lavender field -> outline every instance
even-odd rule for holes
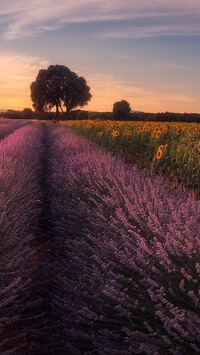
[[[98,354],[102,355],[161,354],[200,354],[200,200],[161,177],[149,175],[133,166],[127,165],[121,160],[74,133],[72,129],[50,123],[33,122],[29,124],[22,122],[16,127],[0,121],[0,215],[0,355],[50,354],[55,355]]]

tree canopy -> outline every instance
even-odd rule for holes
[[[31,108],[24,108],[22,112],[22,118],[28,118],[28,119],[33,117],[33,112]]]
[[[113,106],[113,118],[117,120],[121,120],[128,119],[130,114],[131,108],[130,109],[130,104],[125,100],[120,100],[122,101],[115,102]]]
[[[72,71],[67,67],[63,65],[50,65],[47,69],[43,69],[39,70],[36,81],[32,82],[30,87],[31,91],[31,98],[33,102],[33,106],[36,111],[43,112],[51,111],[52,107],[56,107],[56,115],[58,119],[59,109],[64,113],[66,118],[71,109],[73,109],[79,106],[82,107],[90,101],[92,96],[90,92],[90,89],[84,77],[79,77],[76,73]]]

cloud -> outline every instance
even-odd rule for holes
[[[25,106],[32,107],[30,96],[30,86],[31,82],[35,80],[39,69],[48,67],[48,63],[36,57],[31,57],[23,55],[9,54],[5,54],[0,56],[1,77],[0,78],[0,108],[14,108],[23,109]]]
[[[166,68],[177,70],[175,71],[180,70],[181,70],[185,72],[186,71],[193,71],[197,69],[194,66],[190,65],[185,65],[178,63],[169,62],[161,61],[157,61],[164,67],[168,67]]]
[[[10,2],[6,0],[1,0],[0,16],[1,24],[1,36],[5,39],[12,39],[35,36],[44,31],[53,31],[71,24],[78,23],[87,23],[102,22],[111,24],[120,21],[133,21],[132,26],[126,27],[119,32],[116,27],[112,30],[101,34],[102,37],[110,38],[139,37],[147,37],[161,34],[166,35],[200,34],[200,27],[198,23],[198,18],[200,14],[200,4],[199,0],[175,0],[161,0],[139,0],[124,0],[123,2],[120,0],[59,0],[56,1],[52,0],[35,0],[33,1],[21,0]],[[137,19],[142,19],[143,26],[137,26]],[[160,18],[160,24],[153,22]],[[147,21],[152,18],[152,22]],[[166,19],[163,24],[163,19]]]
[[[156,25],[153,25],[137,26],[128,27],[128,29],[125,25],[120,31],[116,29],[112,31],[102,31],[99,35],[100,38],[114,39],[119,38],[123,39],[128,38],[144,38],[162,36],[181,36],[200,35],[200,25],[199,23],[195,25],[193,24],[170,24],[172,23],[165,25],[160,24]]]

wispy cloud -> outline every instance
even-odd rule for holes
[[[32,106],[30,98],[30,86],[31,82],[35,80],[39,69],[48,67],[48,63],[36,57],[30,57],[23,55],[11,55],[5,54],[0,56],[0,66],[1,70],[0,83],[0,108],[16,108],[23,109],[25,105]]]
[[[199,23],[195,25],[193,24],[176,24],[178,23],[171,24],[171,23],[166,25],[158,24],[160,25],[155,25],[149,24],[141,26],[134,25],[130,27],[124,26],[120,31],[116,29],[114,29],[111,31],[105,31],[107,30],[102,31],[99,35],[100,38],[114,39],[117,38],[125,39],[126,38],[141,38],[168,36],[183,36],[200,35],[200,25]]]
[[[177,71],[177,70],[188,71],[193,71],[197,69],[194,66],[190,65],[184,65],[179,63],[167,62],[163,61],[159,61],[162,66],[165,67],[170,68],[168,69],[173,69]]]
[[[175,0],[161,0],[139,0],[124,0],[123,2],[120,0],[59,0],[56,1],[52,0],[35,0],[31,1],[23,0],[14,1],[9,3],[7,0],[1,0],[0,16],[1,24],[1,36],[5,39],[14,39],[37,35],[43,31],[54,31],[58,29],[74,23],[106,22],[113,23],[117,21],[133,21],[132,26],[122,28],[119,33],[116,28],[101,33],[101,36],[108,38],[129,37],[146,37],[159,35],[169,35],[200,34],[200,27],[198,21],[198,17],[200,14],[200,4],[199,0]],[[144,26],[138,26],[136,19],[142,19]],[[162,25],[162,21],[154,23],[155,19],[162,19],[166,19]],[[148,22],[149,18],[154,20]]]

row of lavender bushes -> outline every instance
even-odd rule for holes
[[[45,317],[42,310],[43,298],[36,292],[39,288],[39,276],[42,265],[42,254],[41,250],[44,244],[39,233],[39,223],[41,211],[41,188],[40,183],[41,179],[43,146],[43,136],[41,123],[21,128],[0,142],[0,354],[3,355],[13,354],[17,355],[34,354],[33,350],[37,339],[39,330],[45,321]]]
[[[199,218],[200,203],[167,185],[163,179],[147,177],[136,169],[128,168],[120,161],[64,128],[49,126],[43,131],[41,124],[34,124],[34,127],[24,127],[0,143],[0,184],[1,188],[0,205],[1,255],[0,322],[1,332],[0,353],[4,355],[13,354],[134,354],[157,354],[164,353],[183,354],[198,353],[200,345],[199,328],[199,302],[198,279],[200,270],[199,259]],[[48,226],[46,235],[42,236],[41,229],[41,212]],[[44,239],[49,239],[52,255],[49,263]],[[44,210],[44,198],[48,200],[48,208]],[[43,146],[49,143],[47,156]],[[44,180],[44,160],[46,176]],[[51,281],[47,280],[51,274]]]
[[[7,120],[3,119],[5,120],[0,120],[0,141],[7,136],[12,133],[17,129],[21,128],[22,127],[26,124],[30,124],[30,122],[18,121],[17,122],[15,121],[13,122],[12,120],[11,122]]]
[[[49,354],[114,354],[118,355],[145,354],[191,354],[200,352],[200,304],[199,277],[200,271],[199,250],[200,202],[170,185],[161,177],[148,176],[134,168],[128,167],[119,160],[78,136],[68,129],[60,127],[48,127],[48,133],[50,145],[50,152],[48,185],[51,190],[51,204],[50,208],[52,228],[51,240],[54,253],[54,261],[51,266],[51,272],[54,276],[54,284],[51,296],[51,317],[55,327],[46,333]]]

